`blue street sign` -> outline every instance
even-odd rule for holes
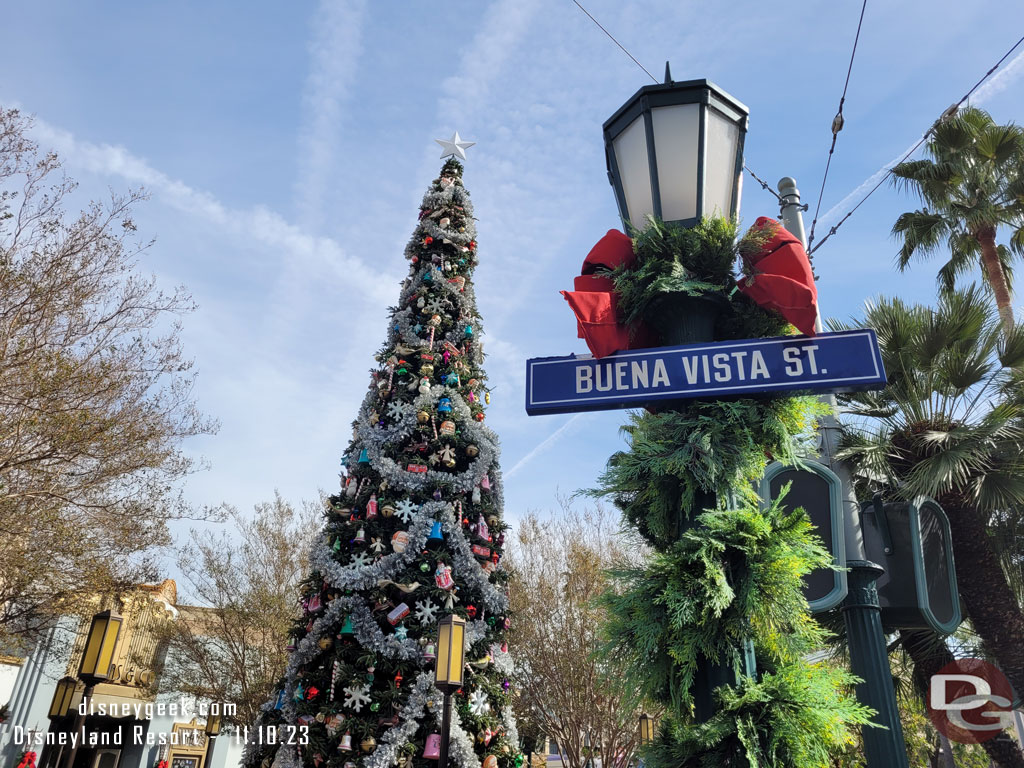
[[[785,391],[832,392],[883,388],[886,378],[875,333],[871,328],[833,333],[746,340],[624,351],[597,360],[587,355],[527,359],[526,412],[535,415],[639,407],[651,402],[692,398],[719,398]]]

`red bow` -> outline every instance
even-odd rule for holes
[[[809,258],[801,242],[774,220],[766,217],[759,217],[751,229],[768,229],[774,236],[755,254],[744,254],[744,260],[747,266],[754,274],[739,281],[740,290],[759,305],[777,312],[804,334],[811,336],[815,334],[815,320],[817,316],[817,293]]]
[[[622,265],[631,265],[636,258],[630,238],[620,231],[612,229],[591,249],[584,261],[580,276],[574,279],[574,292],[560,291],[577,318],[578,336],[585,340],[594,357],[601,358],[619,350],[641,347],[639,329],[634,329],[634,343],[630,341],[631,329],[621,322],[612,278],[603,274],[595,274],[599,268],[611,270]]]

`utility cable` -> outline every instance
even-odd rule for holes
[[[809,249],[807,253],[812,254],[822,246],[839,228],[885,181],[893,173],[892,168],[906,161],[929,137],[938,125],[953,117],[964,103],[998,68],[1024,41],[1023,35],[985,74],[959,101],[949,106],[928,129],[918,142],[895,164],[889,168],[875,186],[835,225],[831,227],[828,233],[813,249]]]
[[[602,26],[578,0],[571,0],[614,42],[614,43],[656,83],[659,81],[620,43],[612,36],[610,32]]]
[[[844,125],[843,109],[846,96],[863,21],[867,0],[863,0],[862,7],[843,90],[838,109],[831,126],[832,138],[815,213],[812,223],[808,240],[808,250],[813,245],[816,225],[820,211],[824,191],[838,135]]]
[[[659,81],[602,25],[596,19],[578,0],[571,0],[578,7],[643,71],[657,84]],[[773,194],[777,200],[781,203],[781,197],[765,182],[756,175],[748,166],[744,165],[744,167],[763,188]],[[847,83],[849,79],[849,72],[848,74]]]

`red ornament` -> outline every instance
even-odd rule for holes
[[[396,689],[399,688],[403,679],[401,672],[398,672],[395,676],[394,681]]]
[[[471,619],[476,617],[477,612],[477,608],[473,605],[468,605],[466,608],[467,614]]]
[[[474,417],[478,422],[482,422],[485,418],[485,414],[481,411],[475,414]]]
[[[313,700],[319,693],[319,689],[314,686],[310,686],[307,690],[306,696],[307,700]]]
[[[423,241],[424,246],[428,246],[432,244],[433,240],[432,236],[426,236]]]

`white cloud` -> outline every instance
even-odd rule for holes
[[[527,453],[510,469],[503,473],[503,478],[506,482],[534,458],[558,442],[582,417],[590,415],[585,413],[576,413],[561,426]]]
[[[302,93],[303,125],[300,135],[299,175],[295,186],[300,220],[308,227],[316,227],[321,223],[323,203],[329,180],[333,177],[335,157],[344,121],[343,107],[350,94],[361,50],[361,30],[365,13],[365,0],[321,0],[311,22],[313,36],[308,46],[311,67]]]

